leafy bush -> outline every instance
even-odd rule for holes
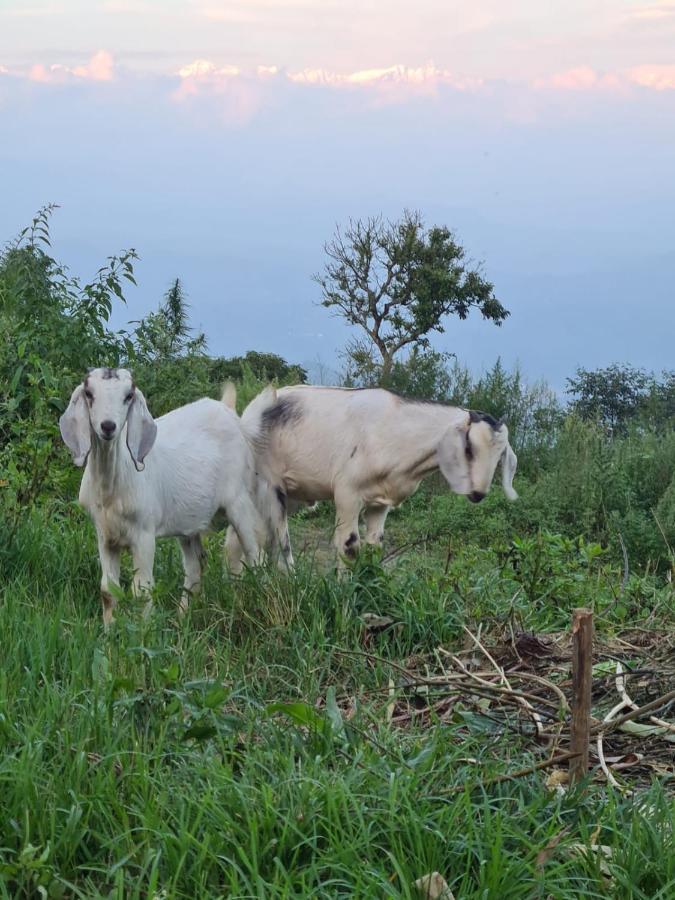
[[[59,437],[57,419],[74,384],[80,379],[83,359],[93,365],[115,365],[132,349],[127,335],[112,333],[107,326],[115,300],[123,300],[124,281],[133,283],[133,261],[137,258],[133,249],[109,258],[91,282],[83,284],[49,254],[49,219],[54,207],[46,207],[38,213],[32,223],[0,255],[0,326],[5,336],[0,349],[0,469],[4,474],[4,505],[15,512],[34,501],[45,491],[59,490],[66,478],[63,468],[65,456]]]
[[[262,389],[270,378],[285,383],[305,380],[304,370],[272,354],[249,353],[231,360],[209,358],[204,334],[194,334],[189,323],[189,309],[181,283],[176,278],[157,310],[121,331],[110,330],[109,323],[114,304],[125,303],[124,287],[135,283],[133,265],[138,256],[133,249],[108,258],[91,282],[83,283],[51,256],[49,225],[55,206],[47,206],[0,254],[0,326],[6,339],[0,345],[0,498],[7,519],[14,523],[23,510],[41,500],[73,495],[78,479],[59,436],[58,419],[74,386],[82,379],[85,366],[130,366],[155,416],[203,396],[220,396],[224,379],[236,376],[240,383],[240,407]]]

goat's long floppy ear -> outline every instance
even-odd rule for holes
[[[146,401],[141,391],[137,387],[134,392],[134,398],[131,403],[127,419],[127,429],[126,440],[128,449],[137,471],[144,471],[144,459],[153,447],[156,437],[157,427],[148,409]]]
[[[439,467],[444,477],[453,491],[458,494],[469,494],[472,490],[469,464],[466,451],[467,428],[461,425],[451,425],[441,439],[437,452]]]
[[[501,458],[502,470],[502,483],[503,489],[508,499],[515,500],[519,497],[512,485],[513,479],[516,473],[517,463],[517,457],[510,445],[508,443]]]
[[[72,455],[73,461],[79,467],[84,466],[91,447],[89,414],[84,392],[84,387],[81,383],[73,392],[68,407],[59,420],[60,432],[65,443]]]

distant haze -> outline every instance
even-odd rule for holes
[[[428,223],[451,226],[512,314],[501,329],[475,318],[449,325],[432,343],[480,369],[500,355],[508,365],[519,361],[529,378],[545,377],[559,390],[577,365],[596,367],[620,360],[652,369],[675,368],[672,346],[675,329],[675,2],[497,3],[258,0],[234,2],[35,2],[5,2],[0,7],[0,240],[10,239],[47,201],[62,204],[53,221],[54,254],[88,278],[108,254],[133,245],[142,256],[127,310],[116,314],[116,325],[152,309],[175,276],[185,284],[195,325],[205,330],[212,354],[234,355],[250,349],[274,351],[295,362],[334,366],[350,332],[322,308],[311,275],[322,268],[324,241],[350,217],[398,216],[405,207],[419,209]]]

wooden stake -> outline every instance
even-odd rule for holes
[[[571,759],[569,768],[570,784],[575,784],[584,778],[588,772],[590,734],[593,638],[593,613],[587,609],[582,608],[573,610],[572,631],[572,641],[573,645],[572,668],[573,691],[570,751],[578,755]]]

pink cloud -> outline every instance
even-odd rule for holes
[[[564,91],[590,91],[615,90],[626,92],[629,88],[637,86],[646,89],[657,91],[675,90],[675,64],[645,64],[619,72],[607,72],[601,73],[589,66],[581,66],[555,74],[549,77],[535,80],[532,84],[537,89],[552,89]]]
[[[47,69],[43,64],[35,64],[29,69],[28,76],[29,80],[37,82],[42,82],[44,83],[55,80],[52,72],[53,66],[51,69]]]
[[[98,50],[85,65],[76,67],[71,70],[73,75],[77,77],[95,81],[109,81],[113,79],[114,75],[114,61],[112,56],[107,50]]]
[[[114,61],[112,55],[107,50],[100,50],[92,56],[86,64],[77,66],[73,68],[59,64],[53,64],[48,67],[40,63],[34,64],[29,70],[27,76],[29,80],[41,83],[63,83],[73,79],[78,79],[94,81],[111,81],[114,76]]]
[[[271,64],[252,65],[245,70],[234,64],[218,64],[207,58],[196,58],[179,68],[175,74],[178,80],[172,87],[171,100],[182,101],[204,94],[225,97],[235,119],[247,120],[255,114],[270,91],[284,84],[308,90],[316,88],[361,92],[375,103],[400,103],[418,96],[434,96],[441,87],[448,87],[455,91],[474,92],[489,88],[495,83],[476,77],[465,77],[430,63],[418,66],[396,65],[342,72],[320,67],[290,70]],[[640,89],[661,92],[675,90],[675,64],[646,64],[623,70],[600,71],[587,63],[529,81],[509,82],[524,97],[541,95],[547,92],[626,95]],[[75,66],[36,63],[28,68],[10,69],[0,65],[0,74],[25,78],[37,83],[69,84],[80,81],[109,82],[116,78],[115,60],[109,51],[100,49],[85,62]],[[143,78],[143,72],[127,73],[122,78]]]
[[[585,90],[597,87],[600,79],[598,74],[590,66],[580,66],[555,75],[551,79],[551,86],[565,90]]]
[[[538,89],[551,89],[566,91],[587,91],[608,90],[620,88],[622,84],[622,78],[614,73],[601,73],[586,64],[553,75],[549,77],[535,80],[532,85]]]
[[[643,65],[630,69],[627,74],[630,81],[641,87],[652,89],[658,91],[671,90],[675,90],[675,65]]]

